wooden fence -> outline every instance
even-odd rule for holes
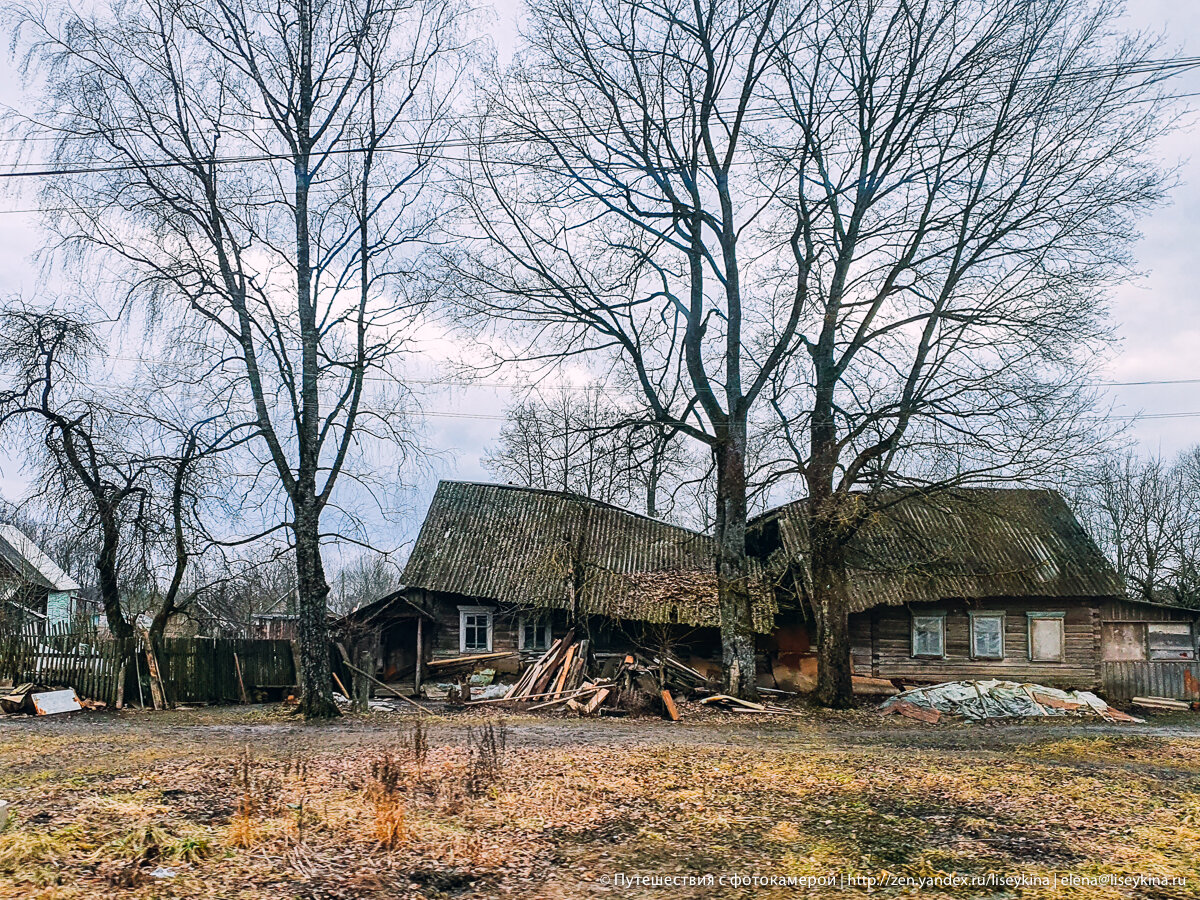
[[[19,630],[0,631],[0,680],[9,680],[14,684],[29,682],[74,688],[80,697],[115,704],[120,694],[121,671],[125,672],[123,699],[126,705],[151,705],[149,664],[144,639],[139,637],[132,657],[123,665],[118,643],[105,633],[69,625],[50,628],[23,627]],[[244,696],[251,700],[278,696],[297,682],[291,642],[280,640],[189,638],[166,638],[153,652],[169,703],[208,703],[237,702]]]
[[[32,625],[0,634],[0,678],[7,678],[14,684],[29,682],[73,687],[79,696],[111,703],[115,703],[121,663],[119,648],[115,641],[102,639],[95,630],[73,628],[65,624],[38,629]]]
[[[1183,661],[1106,661],[1101,664],[1101,684],[1105,697],[1110,700],[1128,700],[1136,696],[1164,697],[1185,700],[1200,700],[1200,663]]]

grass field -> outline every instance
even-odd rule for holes
[[[1086,724],[925,726],[864,710],[764,721],[685,709],[685,722],[515,718],[477,713],[430,719],[380,714],[307,728],[279,708],[253,707],[161,713],[83,714],[60,719],[0,719],[0,798],[12,802],[13,820],[0,835],[0,897],[88,898],[102,896],[255,898],[705,896],[1200,897],[1200,724],[1183,717],[1126,728]],[[729,884],[731,877],[835,879],[833,887]],[[1006,876],[1024,883],[985,886],[945,883],[948,876]],[[1088,883],[1103,876],[1175,878],[1158,886]],[[896,886],[871,888],[842,878],[901,878]],[[633,879],[672,876],[677,882],[660,888]]]

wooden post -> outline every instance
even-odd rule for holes
[[[367,712],[369,708],[371,685],[367,678],[360,675],[355,678],[356,684],[354,684],[355,692],[352,698],[354,710],[358,712]],[[357,663],[358,669],[362,672],[370,672],[374,666],[372,655],[364,639],[358,648]]]
[[[423,616],[418,615],[417,619],[416,638],[416,657],[414,677],[414,693],[420,695],[422,685],[423,671]]]
[[[235,651],[233,655],[234,666],[237,678],[240,696],[240,701],[244,704],[249,702],[249,700],[244,683],[242,672],[238,655]]]
[[[119,710],[123,709],[124,699],[125,682],[127,669],[127,660],[122,658],[116,680],[115,703],[115,708]]]

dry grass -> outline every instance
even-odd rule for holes
[[[616,873],[827,875],[832,873],[937,877],[949,874],[1155,874],[1189,879],[1153,896],[1200,897],[1200,738],[1146,737],[1135,731],[1094,735],[1031,732],[1014,741],[1004,729],[951,730],[895,728],[874,718],[815,717],[784,725],[747,722],[700,727],[543,721],[535,731],[486,719],[472,726],[280,728],[257,712],[253,733],[198,724],[181,733],[166,715],[127,733],[122,724],[29,727],[18,741],[10,724],[0,734],[0,795],[14,801],[16,821],[0,835],[0,896],[72,898],[100,896],[191,897],[569,897],[605,895],[602,877]],[[1117,887],[1059,886],[1010,890],[1012,897],[1125,898],[1149,893]],[[660,896],[798,896],[796,887],[717,891],[674,887]],[[920,896],[977,896],[978,890],[925,889]],[[149,877],[160,864],[178,870],[173,880]],[[868,896],[865,890],[847,887],[842,896]]]

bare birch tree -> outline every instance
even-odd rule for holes
[[[748,433],[757,428],[772,431],[779,477],[796,477],[809,497],[806,593],[817,622],[822,703],[850,702],[846,545],[877,510],[887,487],[935,488],[1044,474],[1088,439],[1086,360],[1105,339],[1103,292],[1127,263],[1136,214],[1159,197],[1163,179],[1148,159],[1163,123],[1150,44],[1114,32],[1115,5],[1104,0],[929,0],[884,4],[868,0],[713,0],[701,4],[672,0],[534,0],[521,54],[486,90],[474,164],[463,190],[477,244],[457,264],[470,307],[509,341],[501,355],[552,360],[582,354],[602,357],[638,389],[649,420],[672,426],[710,447],[714,460],[718,584],[727,691],[753,693],[754,649],[746,543]]]
[[[364,440],[410,441],[397,406],[396,361],[426,300],[419,256],[439,214],[432,183],[460,52],[453,0],[139,0],[85,13],[66,6],[30,7],[20,26],[29,71],[46,86],[39,124],[52,127],[54,173],[45,180],[43,194],[62,259],[79,258],[120,272],[121,287],[169,325],[177,362],[202,372],[213,393],[255,426],[262,465],[287,507],[282,520],[294,548],[299,597],[303,713],[310,718],[334,716],[328,655],[327,584],[320,544],[337,532],[335,487],[352,473],[346,462]]]

